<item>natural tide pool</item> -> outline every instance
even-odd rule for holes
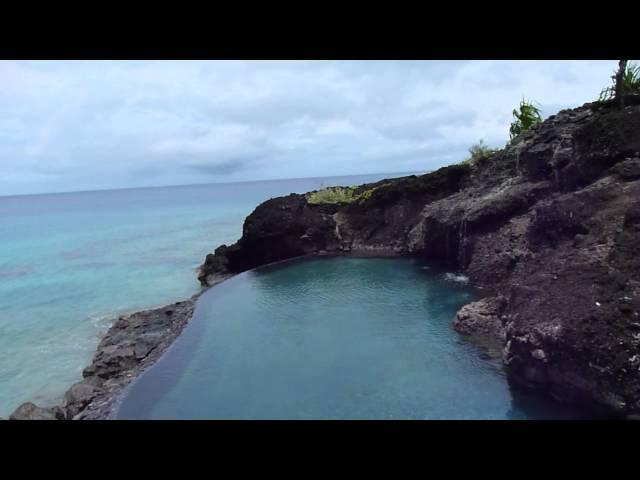
[[[579,418],[577,413],[534,398],[522,398],[511,391],[499,362],[450,328],[458,308],[478,295],[467,284],[450,280],[455,277],[413,259],[365,259],[338,257],[289,262],[243,273],[213,288],[200,297],[193,320],[159,362],[142,374],[126,391],[113,417],[119,419],[530,419]]]

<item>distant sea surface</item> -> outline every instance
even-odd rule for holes
[[[402,173],[267,181],[20,196],[0,197],[0,416],[6,417],[23,401],[33,401],[41,405],[49,405],[59,401],[68,387],[81,379],[82,369],[90,363],[100,338],[119,314],[157,306],[186,298],[199,290],[195,269],[216,246],[235,242],[241,235],[244,218],[260,203],[270,198],[291,193],[301,193],[333,185],[356,185],[410,174]]]

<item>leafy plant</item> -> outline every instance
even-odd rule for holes
[[[330,187],[322,189],[318,191],[307,194],[307,202],[311,204],[326,204],[351,203],[356,201],[361,204],[369,200],[374,191],[384,185],[384,184],[364,191],[357,195],[355,193],[355,189],[351,187]]]
[[[519,106],[519,111],[516,109],[513,110],[513,115],[516,119],[511,123],[510,132],[511,139],[513,139],[533,126],[542,122],[540,111],[533,103],[529,103],[523,98]]]
[[[373,192],[378,188],[380,187],[374,187],[372,188],[367,190],[363,192],[359,195],[358,196],[359,203],[363,203],[370,199]]]
[[[481,139],[479,142],[473,145],[469,149],[470,157],[462,163],[468,163],[472,164],[495,153],[497,150],[491,148]]]
[[[350,203],[357,199],[353,189],[348,187],[330,187],[308,194],[307,198],[307,202],[313,204],[323,204]]]
[[[622,75],[621,82],[621,94],[627,94],[640,93],[640,65],[628,63]],[[611,77],[614,79],[614,84],[602,90],[599,97],[600,102],[614,99],[616,96],[616,76]]]

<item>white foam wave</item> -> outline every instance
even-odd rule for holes
[[[462,283],[468,283],[470,278],[462,274],[452,273],[448,272],[443,275],[444,276],[446,280],[451,281]]]

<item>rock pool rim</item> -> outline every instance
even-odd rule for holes
[[[351,252],[347,251],[339,252],[327,252],[322,251],[281,260],[258,266],[241,272],[233,273],[226,277],[217,281],[211,285],[202,288],[200,292],[190,298],[194,303],[193,311],[180,333],[172,340],[170,344],[157,358],[140,370],[123,385],[110,401],[109,411],[102,418],[106,420],[123,420],[117,418],[120,407],[128,394],[140,380],[143,374],[168,354],[175,347],[176,341],[192,320],[200,296],[212,289],[221,286],[228,281],[256,272],[264,273],[285,268],[312,260],[329,260],[337,258],[378,259],[391,260],[404,259],[416,261],[443,274],[450,274],[452,265],[448,262],[435,260],[427,261],[415,255],[381,254],[377,252]],[[466,286],[478,293],[477,298],[482,298],[485,294],[484,289],[469,282]],[[447,279],[453,283],[454,280]]]
[[[213,288],[244,273],[267,271],[314,259],[329,259],[339,257],[370,259],[378,258],[383,259],[406,258],[422,260],[414,255],[406,255],[388,251],[320,251],[263,264],[241,272],[231,272],[210,277],[209,284],[187,299],[152,308],[119,315],[101,339],[90,365],[83,370],[83,379],[69,387],[61,403],[44,407],[39,407],[30,402],[26,402],[17,407],[8,418],[12,420],[25,420],[46,418],[64,420],[109,420],[113,419],[127,392],[146,370],[157,363],[174,345],[176,340],[191,320],[198,300],[201,295]],[[152,350],[150,355],[144,357],[136,363],[116,365],[106,378],[92,373],[103,350],[103,344],[112,347],[129,347],[134,349],[145,342],[145,334],[154,331],[156,321],[165,319],[171,317],[172,322],[163,339]],[[149,325],[142,324],[144,328],[134,330],[127,336],[120,338],[116,336],[122,328],[122,324],[126,325],[140,317],[149,317],[154,321]],[[87,397],[81,398],[73,395],[74,390],[87,385],[91,386]],[[451,266],[449,262],[427,261],[430,266],[450,271],[447,267]],[[119,338],[116,343],[109,344],[110,338]]]
[[[228,419],[262,420],[271,419],[447,419],[504,418],[511,419],[556,417],[554,403],[537,401],[539,411],[519,408],[537,403],[533,398],[523,403],[509,394],[501,364],[451,330],[451,322],[460,306],[476,298],[476,292],[456,282],[450,282],[439,268],[420,268],[425,264],[416,258],[361,259],[345,256],[328,258],[314,258],[239,275],[201,297],[188,329],[156,365],[133,382],[112,415],[112,419],[183,419],[187,420]],[[442,395],[460,399],[460,407],[442,405]],[[499,380],[480,381],[488,371]],[[371,402],[359,397],[358,391],[371,394]],[[466,372],[467,381],[453,372]]]

